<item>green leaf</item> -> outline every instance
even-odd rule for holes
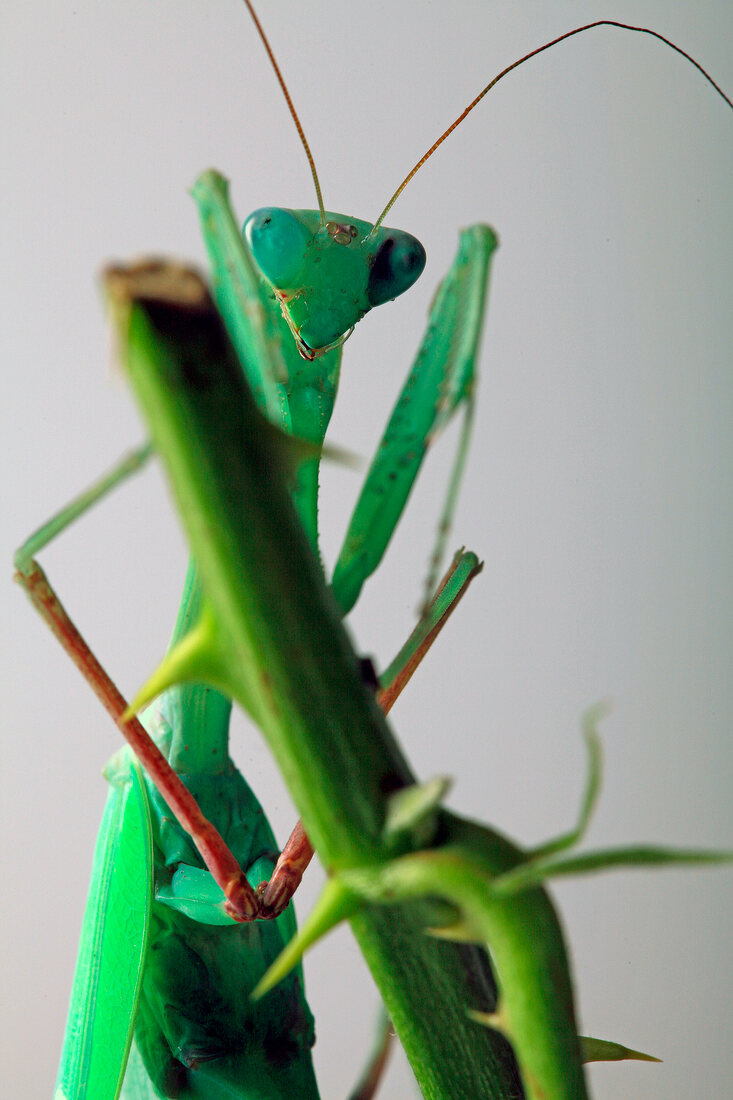
[[[125,777],[116,778],[110,790],[95,850],[92,877],[84,918],[61,1061],[54,1100],[115,1100],[120,1092],[132,1038],[146,950],[152,894],[152,843],[147,801],[137,764],[131,764]]]

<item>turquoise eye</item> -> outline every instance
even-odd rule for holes
[[[426,253],[421,243],[413,236],[402,231],[390,230],[376,254],[370,273],[367,288],[367,296],[371,306],[377,306],[397,297],[413,285],[424,269],[426,261]]]
[[[297,285],[309,236],[309,232],[292,211],[281,208],[262,208],[251,214],[243,225],[243,233],[257,264],[265,277],[277,288],[284,289]]]

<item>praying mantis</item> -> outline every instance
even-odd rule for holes
[[[409,352],[407,352],[403,357],[402,355],[402,360],[406,362],[409,357]],[[82,482],[83,480],[82,478],[78,478],[74,484],[78,484]],[[494,219],[500,224],[498,216]],[[348,350],[351,352],[352,350],[352,345],[350,345]],[[389,387],[389,392],[392,392],[393,387]],[[404,223],[408,225],[407,219],[404,219]],[[131,677],[131,682],[135,683],[134,682],[134,677]],[[141,669],[140,671],[141,673],[147,670]],[[500,817],[501,815],[497,813],[496,817]],[[168,627],[164,626],[163,630],[168,629],[166,628]],[[338,206],[337,202],[332,204]],[[403,220],[401,217],[400,222],[401,224]],[[546,825],[543,827],[545,831],[546,829]],[[549,370],[547,373],[551,373]],[[176,586],[178,582],[176,580]],[[578,710],[577,706],[575,709]],[[56,499],[57,500],[58,499],[58,495]],[[391,356],[390,354],[390,358],[391,360]],[[138,679],[140,678],[138,675]],[[494,536],[491,537],[495,537],[495,534]],[[268,198],[269,200],[269,195]],[[356,342],[355,340],[354,343]],[[707,890],[707,885],[706,888]],[[649,1045],[651,1044],[646,1044]],[[646,1089],[646,1084],[645,1087]]]

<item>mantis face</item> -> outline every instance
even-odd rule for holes
[[[373,224],[328,212],[324,224],[319,211],[262,208],[250,215],[243,227],[243,232],[256,264],[276,295],[302,355],[311,360],[344,340],[356,323],[373,307],[395,298],[413,285],[424,269],[426,258],[425,249],[415,237],[403,231],[381,226],[374,230]]]

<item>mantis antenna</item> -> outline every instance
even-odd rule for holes
[[[243,0],[258,32],[275,73],[306,155],[310,168],[315,188],[322,225],[326,225],[326,217],[320,184],[314,160],[301,123],[288,89],[268,39],[250,0]]]
[[[605,19],[592,22],[568,31],[526,54],[505,68],[489,82],[433,144],[414,166],[396,190],[375,223],[373,232],[379,227],[399,196],[418,171],[445,140],[500,80],[522,64],[550,48],[571,37],[599,26],[609,26],[650,35],[659,40],[690,62],[705,78],[728,105],[733,109],[733,102],[700,64],[689,54],[660,33],[645,27],[635,26],[612,20]]]

